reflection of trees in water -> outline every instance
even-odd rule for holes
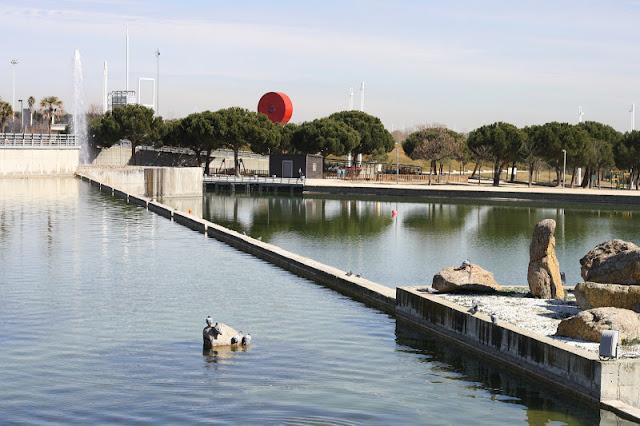
[[[475,208],[474,206],[461,204],[429,203],[422,207],[405,213],[402,218],[402,222],[405,227],[423,231],[435,232],[439,233],[458,230],[464,227],[467,221],[468,216]]]
[[[236,230],[245,232],[254,237],[261,237],[265,240],[271,239],[275,234],[283,232],[293,232],[313,238],[349,239],[378,234],[392,223],[391,217],[384,212],[379,201],[334,200],[293,197],[257,197],[248,205],[242,203],[243,198],[235,196],[217,196],[215,200],[206,199],[205,206],[206,215],[213,221]],[[233,202],[233,207],[222,212],[211,207],[221,199]],[[240,217],[243,209],[250,209],[250,219],[246,225],[240,224]]]
[[[396,321],[396,342],[406,347],[398,350],[425,355],[425,363],[430,363],[430,368],[437,371],[439,377],[443,376],[448,380],[458,380],[470,382],[468,389],[481,389],[487,391],[493,400],[511,404],[521,404],[526,412],[529,425],[545,425],[551,421],[566,424],[597,424],[599,420],[599,410],[576,399],[568,397],[563,393],[520,373],[507,369],[501,363],[480,357],[475,353],[470,352],[451,342],[420,331],[406,322]]]

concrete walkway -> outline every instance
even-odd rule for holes
[[[410,184],[402,183],[398,184],[373,182],[349,181],[334,179],[306,179],[305,184],[305,191],[310,192],[345,194],[415,196],[455,198],[498,198],[532,200],[542,200],[564,202],[578,202],[604,204],[640,204],[640,191],[632,190],[544,187],[530,187],[519,184],[503,184],[499,187],[483,184],[452,184],[444,185]]]

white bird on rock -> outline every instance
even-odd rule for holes
[[[251,342],[251,336],[248,332],[244,337],[243,335],[241,342],[242,346],[248,346]]]

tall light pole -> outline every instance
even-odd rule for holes
[[[14,113],[16,108],[15,103],[15,68],[18,63],[20,62],[15,58],[10,60],[10,64],[12,65],[12,102],[11,106]]]
[[[20,99],[18,101],[20,104],[20,132],[23,133],[24,133],[24,116],[23,101],[24,100]]]
[[[563,154],[563,163],[562,182],[562,186],[563,188],[565,187],[565,183],[566,165],[566,159],[567,151],[564,149],[562,150]]]
[[[631,106],[630,112],[631,114],[631,131],[634,131],[635,129],[635,104],[634,102]]]
[[[156,82],[156,114],[160,116],[159,107],[159,84],[160,78],[159,80],[160,70],[160,52],[158,47],[155,52],[157,69]]]
[[[128,25],[126,25],[125,28],[125,56],[126,54],[125,63],[125,89],[127,93],[126,97],[128,97],[129,85],[129,38]]]
[[[400,145],[397,141],[396,143],[396,183],[399,184],[399,153]]]

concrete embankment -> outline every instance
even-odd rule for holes
[[[488,199],[505,200],[518,200],[541,201],[564,203],[611,204],[622,205],[640,205],[640,191],[572,188],[507,186],[501,187],[496,187],[465,185],[439,185],[381,184],[322,179],[307,179],[304,188],[305,193],[341,194],[387,196],[397,196],[417,198],[445,198],[476,200]]]
[[[223,242],[291,272],[314,281],[356,300],[396,316],[401,320],[414,326],[437,334],[495,361],[500,365],[508,365],[532,377],[563,389],[635,421],[640,421],[640,359],[602,361],[595,355],[547,337],[534,334],[502,321],[494,324],[486,314],[478,313],[472,316],[464,308],[437,296],[420,292],[415,288],[404,288],[392,289],[302,256],[183,212],[176,211],[170,207],[142,196],[130,194],[95,181],[86,176],[78,175],[104,192],[167,218],[188,228]]]
[[[52,147],[41,146],[33,147],[8,147],[4,146],[0,148],[0,177],[18,177],[72,175],[76,172],[79,164],[79,156],[80,148],[75,146],[69,147],[52,146]]]

